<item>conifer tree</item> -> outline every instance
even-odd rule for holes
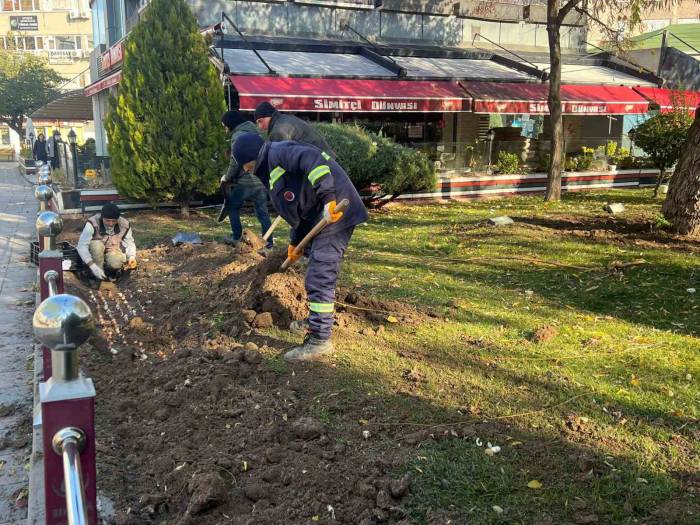
[[[180,203],[182,216],[189,216],[189,204],[194,192],[213,193],[225,165],[226,138],[219,119],[225,110],[223,88],[215,70],[208,60],[207,43],[199,32],[195,18],[184,0],[153,0],[142,19],[125,41],[122,76],[117,95],[111,99],[111,108],[106,122],[113,179],[120,193],[131,198],[145,199],[154,205],[161,200]]]

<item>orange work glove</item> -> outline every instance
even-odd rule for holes
[[[291,262],[295,262],[299,260],[301,258],[302,254],[297,255],[294,253],[296,247],[290,244],[289,246],[288,244],[288,258]]]
[[[332,200],[324,205],[323,217],[331,223],[337,222],[342,216],[344,212],[336,212],[335,209],[337,205],[336,201]]]

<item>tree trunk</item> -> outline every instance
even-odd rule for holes
[[[682,151],[673,176],[670,181],[668,193],[661,211],[668,221],[672,223],[676,231],[681,234],[700,237],[700,111],[696,113],[695,121],[688,133],[688,138]]]
[[[658,179],[654,189],[653,198],[657,198],[659,194],[659,189],[665,177],[665,169],[661,168],[660,171]]]
[[[550,163],[548,169],[547,189],[545,199],[547,201],[558,201],[561,197],[561,190],[564,141],[561,95],[560,91],[561,85],[561,64],[560,25],[558,18],[558,0],[548,0],[548,21],[547,28],[549,43],[550,65],[549,91],[548,102],[552,133]]]
[[[181,202],[180,205],[180,211],[181,217],[186,219],[190,217],[190,206],[189,201],[185,201],[187,202]]]

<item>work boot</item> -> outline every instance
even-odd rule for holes
[[[284,360],[288,362],[292,362],[307,361],[315,359],[334,350],[333,346],[330,340],[325,340],[317,338],[311,334],[307,334],[302,345],[296,347],[284,354]]]
[[[235,248],[236,247],[240,244],[240,239],[236,240],[237,239],[234,239],[232,235],[225,237],[222,239],[224,243],[231,246]]]
[[[302,320],[295,320],[290,323],[289,328],[290,331],[299,335],[304,335],[308,332],[309,328],[309,323],[307,318]]]

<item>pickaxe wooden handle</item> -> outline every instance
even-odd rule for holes
[[[323,217],[298,244],[295,248],[294,253],[295,256],[299,256],[303,253],[304,249],[311,241],[317,235],[331,222],[324,218]],[[348,199],[343,199],[335,206],[335,212],[345,212],[350,204]],[[292,265],[292,261],[288,256],[280,268],[283,271]]]
[[[262,239],[265,241],[267,241],[279,224],[282,220],[282,216],[278,216],[273,222],[270,227],[263,236]]]

